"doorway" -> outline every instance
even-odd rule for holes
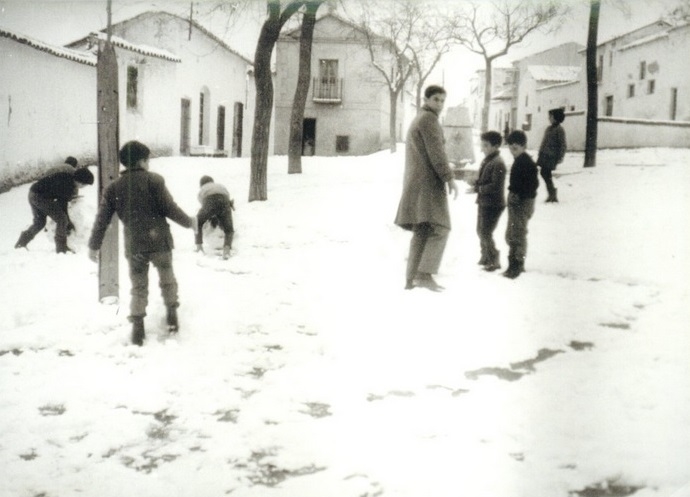
[[[671,120],[675,121],[677,117],[677,111],[678,93],[678,89],[676,88],[671,88],[671,101],[670,116],[670,120]]]
[[[190,152],[190,145],[191,137],[190,139],[191,117],[191,99],[182,98],[181,103],[180,144],[180,154],[183,156],[189,156]]]
[[[243,104],[239,102],[235,102],[234,106],[233,125],[232,157],[241,157],[242,153],[243,127]]]
[[[316,122],[316,118],[305,118],[303,122],[302,139],[302,156],[311,156],[315,155]]]
[[[217,150],[221,151],[225,149],[225,106],[219,106],[217,113]]]

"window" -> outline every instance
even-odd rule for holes
[[[614,101],[613,96],[606,96],[605,103],[606,104],[605,111],[605,116],[612,116],[613,114],[613,107]]]
[[[134,66],[128,66],[127,71],[127,109],[136,109],[138,103],[137,99],[138,89],[138,68]]]
[[[204,142],[204,125],[205,117],[204,113],[205,101],[205,96],[203,92],[200,93],[199,116],[199,133],[198,142],[201,146]]]
[[[340,136],[336,136],[336,152],[342,153],[349,152],[349,135],[344,135],[342,136],[338,135]]]
[[[628,90],[627,94],[628,98],[631,98],[635,96],[635,85],[633,84],[629,84],[628,86]]]
[[[648,94],[653,94],[655,91],[655,80],[648,80],[647,91]]]
[[[643,61],[641,62],[640,63],[640,72],[639,79],[641,80],[645,79],[646,75],[646,63],[647,62]]]
[[[522,129],[524,131],[528,131],[531,129],[532,119],[532,115],[531,113],[525,115],[525,121],[523,122]]]

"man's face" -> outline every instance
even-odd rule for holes
[[[437,113],[440,113],[443,109],[446,97],[446,95],[442,93],[437,93],[425,99],[425,104]]]

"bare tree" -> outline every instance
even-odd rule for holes
[[[677,0],[677,5],[670,10],[667,14],[670,19],[682,22],[690,22],[690,0]]]
[[[325,0],[307,1],[302,21],[300,39],[298,77],[291,114],[288,153],[288,174],[298,174],[302,172],[302,166],[301,162],[303,141],[303,126],[304,112],[311,79],[311,54],[314,30],[317,10]]]
[[[598,131],[598,100],[597,53],[598,28],[600,9],[600,0],[590,0],[590,6],[586,55],[587,99],[587,107],[585,141],[584,167],[594,167],[596,163],[597,137]]]
[[[384,81],[389,93],[389,129],[390,151],[395,153],[397,141],[397,104],[408,80],[414,69],[412,46],[414,42],[416,30],[422,25],[424,6],[414,0],[392,0],[385,5],[385,10],[366,5],[363,10],[363,15],[360,25],[365,36],[372,65],[381,76]]]
[[[529,35],[536,30],[552,32],[561,27],[556,21],[563,19],[569,8],[565,3],[552,0],[541,2],[527,1],[493,0],[485,2],[471,1],[466,8],[462,8],[456,12],[452,20],[452,37],[460,44],[472,52],[482,56],[485,62],[485,81],[481,125],[481,131],[487,131],[492,87],[492,65],[494,60],[507,54],[511,47],[520,43]]]
[[[409,47],[412,55],[411,59],[413,67],[413,78],[415,85],[415,106],[418,111],[421,107],[422,90],[428,78],[442,58],[449,51],[451,44],[451,39],[448,34],[447,16],[441,13],[437,15],[426,15],[422,21],[419,29],[415,31],[412,42]]]
[[[249,194],[248,201],[267,200],[267,167],[270,133],[270,126],[273,104],[273,85],[271,71],[271,59],[273,50],[283,26],[304,5],[305,1],[289,1],[282,9],[280,0],[267,0],[268,15],[262,27],[258,41],[254,59],[254,64],[256,88],[256,101],[251,150],[251,172]]]

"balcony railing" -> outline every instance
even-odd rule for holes
[[[314,77],[312,86],[313,90],[313,101],[321,103],[342,103],[342,87],[343,79],[322,79],[318,77]]]

